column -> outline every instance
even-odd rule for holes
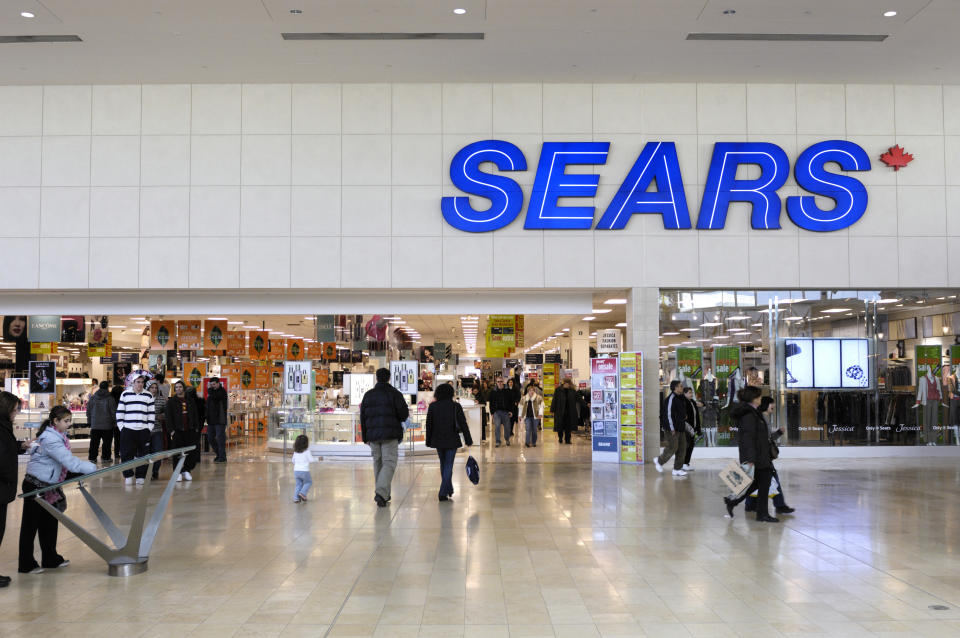
[[[578,370],[578,381],[586,381],[589,385],[590,377],[590,326],[588,322],[579,322],[571,326],[569,334],[571,342],[571,368]]]
[[[644,424],[643,455],[645,462],[649,462],[660,453],[659,402],[659,288],[654,287],[630,288],[626,310],[627,331],[624,351],[640,351],[643,356],[643,420]]]

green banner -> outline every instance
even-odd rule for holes
[[[316,338],[318,342],[331,342],[336,341],[335,323],[335,319],[334,315],[318,315],[316,318]]]
[[[741,365],[741,350],[739,346],[719,346],[714,348],[713,353],[713,371],[716,377],[722,379],[729,378]]]
[[[942,345],[917,345],[915,348],[915,363],[916,377],[918,380],[930,370],[936,377],[940,374],[942,363]]]
[[[698,379],[702,378],[703,368],[703,347],[678,347],[676,351],[677,365],[678,371],[682,373],[685,378],[692,379]]]
[[[960,367],[960,345],[955,345],[950,348],[951,364],[951,371],[955,373],[958,371],[958,367]]]

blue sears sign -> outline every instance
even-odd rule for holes
[[[698,230],[723,230],[729,205],[735,201],[752,204],[751,224],[754,229],[779,229],[782,205],[778,192],[789,176],[790,164],[786,153],[776,144],[757,142],[736,143],[724,142],[715,144],[697,219]],[[868,198],[864,184],[851,176],[827,170],[827,164],[835,164],[842,172],[871,170],[870,158],[859,145],[843,140],[828,140],[810,146],[799,155],[793,169],[797,184],[812,195],[786,197],[787,214],[792,222],[805,230],[826,232],[843,229],[857,222],[866,210]],[[527,159],[516,145],[502,140],[484,140],[467,145],[456,154],[449,168],[453,184],[463,192],[489,200],[491,205],[483,210],[474,210],[467,196],[441,198],[442,217],[455,228],[470,232],[485,232],[503,228],[515,220],[523,208],[524,194],[519,184],[508,176],[480,171],[482,163],[493,163],[500,172],[527,171]],[[568,165],[605,165],[610,144],[606,142],[548,142],[543,144],[524,225],[528,229],[591,229],[596,211],[592,206],[560,205],[560,198],[595,197],[600,177],[595,174],[567,174]],[[606,230],[623,229],[634,214],[659,214],[666,229],[691,229],[692,225],[674,142],[648,142],[594,228]],[[761,174],[755,179],[737,179],[740,165],[758,165]],[[833,208],[819,208],[815,195],[834,200]]]

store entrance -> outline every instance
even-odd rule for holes
[[[413,458],[435,454],[426,445],[426,412],[440,384],[450,384],[465,413],[477,453],[494,462],[590,462],[589,361],[595,352],[597,330],[621,329],[625,326],[624,304],[603,304],[610,296],[603,293],[590,314],[402,314],[398,313],[307,315],[198,314],[84,315],[46,316],[46,333],[38,316],[6,316],[0,355],[5,389],[21,398],[22,409],[15,422],[17,438],[28,439],[53,405],[65,405],[74,411],[73,450],[88,449],[92,428],[101,427],[89,420],[86,408],[103,380],[112,389],[129,387],[138,375],[157,379],[161,395],[169,396],[178,380],[194,390],[202,406],[213,378],[219,379],[228,393],[227,454],[267,458],[290,452],[296,435],[307,434],[314,454],[329,461],[369,457],[360,428],[360,404],[380,368],[391,370],[391,384],[405,396],[409,409],[401,455]],[[580,406],[567,443],[564,431],[557,434],[551,409],[554,395],[567,378]]]

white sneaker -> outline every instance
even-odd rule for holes
[[[145,484],[145,479],[139,478],[138,478],[136,480],[136,485],[140,486]]]
[[[682,476],[687,476],[687,472],[682,469],[680,470],[673,470],[672,472],[673,476],[679,476],[684,477]]]
[[[657,457],[655,457],[654,460],[654,464],[656,469],[658,473],[662,473],[663,472],[663,468]]]
[[[134,481],[134,478],[132,477],[128,477],[124,479],[125,486],[126,485],[133,485]]]
[[[682,467],[682,470],[688,472],[694,471],[694,468],[692,467],[688,464],[684,464]]]
[[[183,474],[181,473],[180,475],[179,473],[176,479],[176,482],[181,482],[183,479]]]
[[[187,481],[192,481],[192,476],[189,471],[185,471],[180,475]]]

